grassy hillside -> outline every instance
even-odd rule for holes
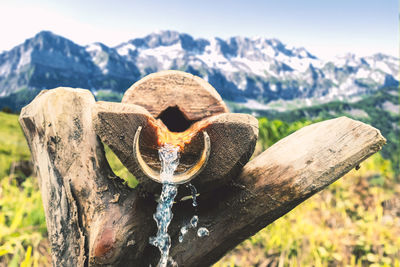
[[[26,177],[21,173],[10,174],[10,169],[11,163],[29,159],[30,155],[28,147],[19,125],[17,115],[0,112],[0,221],[0,266],[29,266],[33,263],[37,266],[48,266],[51,262],[49,256],[49,246],[47,240],[47,232],[40,192],[38,187],[37,180],[33,177]]]
[[[20,111],[23,107],[32,101],[41,90],[29,89],[25,87],[7,96],[0,97],[0,110],[6,111],[4,110],[10,111],[16,113]],[[100,90],[96,92],[95,97],[97,101],[107,101],[120,102],[122,99],[123,93],[114,92],[109,90]]]
[[[382,153],[383,157],[392,161],[396,172],[400,173],[400,119],[399,92],[399,88],[395,87],[389,87],[376,91],[374,95],[367,96],[363,99],[354,103],[348,103],[337,101],[319,105],[292,110],[284,112],[279,112],[268,110],[257,110],[256,113],[261,116],[282,121],[289,123],[294,123],[300,121],[311,120],[315,121],[329,119],[341,116],[345,116],[359,120],[378,128],[387,140],[387,145],[383,148]],[[234,107],[235,112],[241,112],[252,113],[255,111],[235,106]]]
[[[352,172],[298,207],[292,212],[277,221],[244,242],[218,262],[215,266],[343,266],[400,266],[400,205],[396,203],[396,194],[400,195],[400,186],[395,181],[390,161],[377,154],[361,165],[361,169]],[[9,174],[11,162],[29,159],[29,151],[17,121],[17,116],[0,112],[0,262],[0,266],[51,266],[50,251],[40,193],[35,176],[24,177],[22,173]],[[289,133],[313,122],[305,120],[291,123],[260,118],[260,138],[257,148],[258,153]],[[135,186],[135,180],[107,148],[108,159],[114,171],[120,176],[127,179],[131,186]]]
[[[18,123],[18,116],[13,114],[7,114],[0,111],[0,178],[5,177],[10,168],[11,163],[17,161],[24,160],[28,160],[30,157],[30,153],[26,142]]]
[[[22,88],[16,92],[4,97],[0,97],[0,109],[3,110],[10,110],[14,112],[19,112],[27,103],[31,102],[40,91],[41,90],[35,90],[24,87],[25,88]]]

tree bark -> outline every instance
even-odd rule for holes
[[[102,143],[95,132],[92,119],[92,113],[96,102],[90,91],[79,89],[60,88],[49,91],[44,91],[21,111],[20,121],[31,150],[42,194],[54,266],[150,266],[155,266],[159,258],[159,251],[148,243],[149,237],[156,235],[156,227],[152,217],[157,204],[153,194],[142,196],[137,189],[128,188],[111,170],[105,157]],[[200,193],[198,209],[194,209],[189,201],[178,201],[173,207],[174,217],[169,228],[172,241],[170,254],[180,266],[206,266],[215,262],[228,251],[247,238],[288,212],[303,201],[330,184],[358,165],[369,156],[380,150],[385,140],[377,129],[360,122],[343,117],[307,126],[280,141],[245,165],[240,173],[231,177],[221,186]],[[208,227],[209,236],[198,238],[193,229],[189,230],[182,243],[178,243],[179,229],[195,214],[199,216],[199,227]],[[182,185],[179,190],[189,190]]]

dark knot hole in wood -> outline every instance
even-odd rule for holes
[[[180,109],[178,106],[170,106],[161,112],[157,119],[160,119],[168,129],[169,131],[174,132],[183,132],[189,128],[192,124],[196,122],[196,120],[189,120],[185,115]]]

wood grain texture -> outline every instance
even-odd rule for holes
[[[220,96],[217,92],[211,85],[201,78],[185,72],[168,70],[155,73],[146,76],[134,84],[125,92],[122,103],[135,104],[143,107],[147,110],[156,118],[160,115],[160,113],[170,107],[178,106],[187,119],[191,121],[197,121],[210,116],[228,112],[228,109]]]
[[[229,178],[236,175],[253,154],[258,135],[258,120],[251,116],[246,114],[223,113],[203,119],[207,125],[193,137],[193,141],[182,150],[178,171],[184,171],[197,161],[204,146],[203,142],[202,131],[207,131],[211,141],[211,150],[209,159],[201,174],[193,180],[194,184],[204,191],[211,190],[226,183]],[[150,192],[159,192],[160,186],[144,175],[133,159],[133,139],[138,127],[142,125],[141,150],[148,164],[156,170],[160,170],[160,164],[158,156],[157,134],[154,126],[156,122],[148,112],[138,105],[103,102],[97,102],[94,107],[93,114],[94,129],[103,142],[108,145],[132,174],[140,181],[141,187]]]
[[[95,103],[93,95],[87,90],[67,88],[59,88],[47,91],[42,91],[29,105],[22,109],[20,117],[20,122],[28,142],[37,172],[45,210],[49,239],[52,250],[53,266],[100,266],[104,264],[114,264],[120,260],[122,248],[127,246],[128,242],[133,240],[133,229],[138,227],[133,219],[150,224],[152,220],[151,213],[142,216],[141,206],[134,210],[132,208],[137,202],[137,193],[126,186],[122,182],[111,170],[105,157],[103,147],[92,126],[92,108]],[[141,251],[146,244],[150,233],[150,228],[135,232],[134,241],[138,243],[130,252],[130,257],[135,257],[135,251]]]
[[[100,137],[102,141],[110,147],[127,169],[139,179],[144,178],[139,168],[135,163],[133,156],[133,142],[134,136],[139,126],[143,127],[143,145],[148,150],[154,153],[150,154],[157,160],[158,156],[155,152],[157,148],[157,143],[156,128],[149,126],[149,121],[154,120],[151,115],[143,108],[137,105],[106,102],[97,102],[94,106],[92,114],[93,118],[93,123],[96,134]]]
[[[156,205],[155,197],[139,195],[137,190],[128,188],[111,171],[105,158],[103,147],[93,128],[92,115],[96,103],[88,90],[60,88],[49,91],[44,91],[22,110],[20,120],[31,150],[41,189],[52,252],[54,266],[150,266],[155,266],[159,256],[158,249],[148,244],[148,238],[156,233],[155,223],[152,218]],[[230,176],[224,185],[207,192],[199,190],[198,209],[194,210],[190,201],[177,201],[173,208],[174,216],[169,229],[172,241],[170,255],[182,266],[207,266],[215,262],[229,250],[264,227],[288,212],[303,201],[339,178],[381,148],[385,140],[377,129],[363,123],[343,117],[310,125],[283,139],[245,165],[239,174]],[[210,236],[198,238],[192,228],[181,243],[178,242],[179,228],[196,213],[199,217],[199,227],[208,227]],[[189,190],[182,186],[178,189],[182,192]],[[231,142],[241,142],[239,137]]]

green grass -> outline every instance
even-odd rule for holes
[[[115,174],[125,181],[125,182],[129,187],[134,188],[138,185],[138,182],[134,176],[127,169],[120,161],[118,158],[106,144],[105,147],[105,153],[108,163],[109,161],[110,166]]]
[[[11,163],[22,160],[28,160],[30,156],[28,147],[19,125],[17,115],[0,112],[0,204],[0,266],[3,263],[10,267],[15,266],[44,266],[50,264],[49,253],[49,247],[47,243],[47,232],[41,197],[36,178],[31,177],[19,177],[24,181],[18,185],[15,173],[10,175],[9,171]]]
[[[96,95],[96,99],[99,101],[106,101],[117,102],[121,102],[122,98],[122,93],[118,93],[110,91],[100,90],[101,91],[97,91]]]
[[[361,165],[361,169],[357,171],[354,170],[324,190],[303,203],[287,214],[244,242],[228,254],[215,265],[215,267],[228,266],[266,266],[272,264],[271,266],[394,266],[400,266],[400,218],[382,207],[382,201],[396,199],[400,192],[400,185],[394,182],[389,161],[383,159],[380,155],[376,154]]]
[[[387,143],[383,148],[381,153],[383,157],[392,161],[395,173],[400,174],[400,144],[399,140],[400,136],[400,113],[396,114],[387,110],[382,107],[385,102],[389,102],[395,105],[399,105],[399,88],[395,87],[388,87],[378,90],[373,94],[365,97],[359,101],[352,103],[348,103],[339,101],[335,101],[324,104],[315,105],[282,112],[263,110],[255,111],[262,116],[270,118],[290,124],[300,121],[304,121],[311,118],[313,121],[330,119],[341,116],[345,116],[356,119],[371,125],[380,130],[383,136],[387,139]],[[232,105],[231,107],[236,112],[252,113],[254,111],[249,109]],[[361,110],[365,112],[367,116],[358,117],[351,114],[351,110]]]
[[[400,217],[391,210],[384,207],[382,203],[398,198],[400,194],[400,186],[396,180],[391,161],[383,158],[379,153],[361,164],[361,169],[350,173],[321,192],[297,207],[292,211],[241,244],[218,262],[215,266],[280,266],[400,266]],[[17,183],[16,175],[8,174],[11,162],[29,159],[30,154],[17,120],[17,115],[0,113],[0,266],[51,266],[50,249],[47,239],[47,233],[40,193],[36,177],[22,177],[23,183]],[[259,120],[260,136],[257,146],[260,152],[285,136],[313,121],[301,120],[292,123],[262,118]],[[126,180],[131,187],[136,187],[137,181],[122,165],[113,153],[106,147],[106,156],[115,173]]]
[[[37,184],[36,179],[26,179],[21,185],[17,185],[16,181],[12,175],[1,179],[0,200],[0,263],[7,263],[9,267],[18,266],[23,262],[27,264],[26,266],[46,266],[50,264],[49,253],[49,248],[47,240],[47,232],[46,225],[40,192]]]
[[[44,212],[40,193],[36,177],[24,177],[22,173],[10,174],[10,165],[14,162],[30,159],[30,153],[23,134],[18,122],[18,115],[0,112],[0,220],[0,266],[51,266],[50,251],[47,239],[47,231]],[[127,184],[132,187],[136,186],[137,182],[133,175],[129,173],[111,150],[105,146],[106,156],[115,174],[126,180]]]
[[[30,157],[30,153],[27,144],[23,135],[20,127],[18,123],[18,116],[14,114],[9,114],[0,112],[0,180],[7,175],[11,164],[13,162],[21,160],[28,160]]]

